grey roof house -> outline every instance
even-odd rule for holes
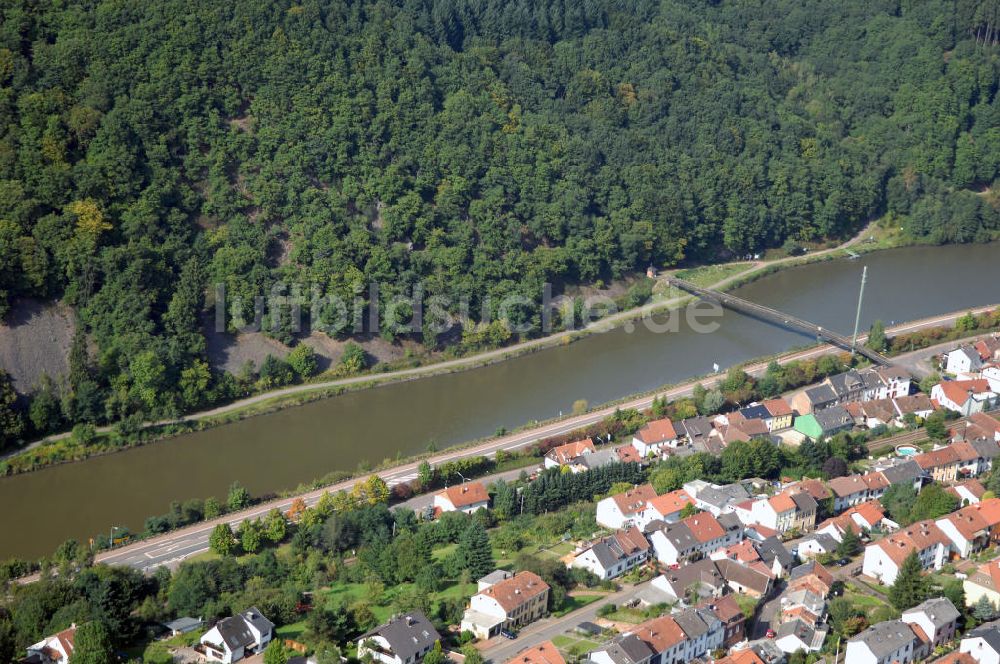
[[[369,655],[375,660],[388,664],[413,664],[420,661],[433,648],[436,641],[440,640],[440,636],[426,617],[420,611],[414,611],[396,617],[361,636],[357,641],[359,658]]]

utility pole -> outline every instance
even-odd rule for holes
[[[867,278],[867,266],[864,266],[862,276],[858,300],[854,330],[851,347],[851,352],[852,358],[855,356],[858,331],[862,306],[864,290]]]

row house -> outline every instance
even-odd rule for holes
[[[846,648],[846,662],[853,664],[909,664],[926,658],[938,647],[952,640],[956,633],[960,612],[947,598],[933,598],[904,612],[900,619],[875,624],[848,640]]]
[[[886,585],[893,585],[904,561],[911,552],[915,551],[923,569],[940,569],[946,559],[951,541],[933,521],[928,520],[914,524],[865,547],[862,572]]]
[[[672,615],[658,617],[635,626],[633,630],[623,634],[604,647],[588,653],[588,659],[596,664],[685,664],[722,647],[725,632],[722,623],[712,612],[705,609],[689,608]]]
[[[667,523],[674,523],[680,520],[682,513],[686,507],[694,502],[684,489],[679,489],[648,500],[646,506],[639,514],[637,525],[643,528],[655,521],[661,521]]]
[[[545,641],[535,646],[520,652],[514,657],[506,661],[504,664],[566,664],[565,659],[553,643],[552,641]]]
[[[641,531],[634,527],[624,530],[620,530],[608,537],[603,538],[575,556],[569,567],[586,569],[601,579],[611,579],[622,575],[645,562],[650,556],[651,546]]]
[[[977,504],[981,501],[986,490],[980,481],[976,479],[969,479],[949,487],[945,487],[945,491],[956,497],[961,505],[972,505]]]
[[[940,521],[949,521],[948,534],[954,551],[963,556],[967,555],[962,551],[975,551],[993,544],[1000,543],[1000,498],[989,498],[976,504],[967,506],[950,515],[945,517]]]
[[[618,494],[613,495],[598,502],[596,508],[596,520],[598,524],[613,529],[625,528],[638,525],[641,512],[646,508],[648,501],[657,497],[655,489],[649,484],[643,484]]]
[[[889,486],[900,484],[910,484],[915,490],[919,491],[926,477],[923,470],[914,460],[894,457],[889,459],[876,462],[871,468],[871,473],[878,473],[885,479]],[[883,489],[871,498],[879,498],[884,493]]]
[[[930,478],[937,482],[945,483],[954,481],[958,475],[958,471],[961,464],[959,456],[954,447],[950,445],[916,455],[912,458]]]
[[[710,610],[721,622],[724,629],[722,648],[729,648],[743,641],[746,637],[745,625],[746,617],[732,594],[717,599],[705,600],[698,604],[698,608]]]
[[[967,418],[953,424],[949,433],[953,442],[965,441],[973,443],[980,442],[987,442],[1000,443],[1000,421],[986,413],[973,413]],[[998,446],[995,445],[984,449],[992,449]]]
[[[864,402],[876,399],[889,399],[908,395],[911,389],[911,376],[901,367],[874,367],[862,370],[851,369],[838,375],[828,377],[820,384],[797,393],[792,399],[791,406],[801,414],[814,413],[835,406],[853,402]]]
[[[828,481],[827,485],[833,494],[834,501],[833,505],[835,513],[881,497],[891,484],[881,472],[870,472],[863,475],[853,475],[835,478]]]
[[[652,522],[648,527],[648,533],[658,561],[670,565],[707,556],[715,550],[727,547],[738,542],[743,538],[742,525],[734,515],[723,515],[717,518],[707,513],[699,513],[675,523]]]
[[[815,525],[815,519],[818,505],[815,499],[806,491],[790,489],[772,496],[744,502],[736,506],[736,513],[745,524],[760,524],[781,533],[794,529],[803,532],[811,530]]]

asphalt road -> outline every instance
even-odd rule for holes
[[[502,637],[497,637],[487,642],[481,649],[484,658],[496,663],[506,662],[522,651],[549,640],[573,628],[580,623],[587,621],[594,622],[597,618],[597,611],[606,603],[622,604],[632,597],[650,582],[624,587],[623,589],[559,618],[548,617],[534,622],[522,629],[515,640],[508,640]]]
[[[175,566],[188,557],[208,550],[208,537],[217,523],[228,523],[235,528],[241,521],[261,517],[274,508],[286,511],[291,507],[294,496],[264,503],[242,511],[99,554],[95,561],[109,564],[124,565],[147,571],[162,565]],[[427,460],[433,465],[464,457],[495,454],[499,450],[513,450],[525,447],[549,437],[566,433],[600,421],[613,414],[616,408],[649,408],[654,398],[662,396],[671,399],[689,396],[697,384],[710,384],[724,375],[720,373],[673,387],[653,394],[493,439],[474,446],[435,455]],[[963,311],[893,326],[886,331],[891,335],[952,323],[967,312]],[[419,462],[414,461],[377,473],[391,486],[416,479]],[[830,345],[821,345],[806,350],[789,353],[778,359],[779,364],[795,360],[815,358],[841,350]],[[325,492],[351,488],[356,480],[350,480],[300,495],[309,506],[314,505]],[[929,357],[955,342],[896,357],[901,363]],[[745,371],[758,377],[766,371],[767,361],[745,366]],[[421,496],[410,501],[418,507],[426,505],[431,496]],[[997,304],[972,310],[977,313],[994,309]],[[27,577],[24,581],[31,581],[36,577]]]

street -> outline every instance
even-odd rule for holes
[[[227,523],[236,528],[242,520],[259,518],[275,507],[287,512],[295,497],[289,497],[263,503],[242,511],[197,524],[96,555],[96,562],[125,565],[148,571],[162,565],[175,566],[188,557],[208,550],[208,537],[217,523]],[[690,395],[697,385],[710,383],[724,376],[720,373],[678,385],[668,389],[582,414],[496,438],[474,446],[434,455],[426,460],[436,466],[448,461],[465,457],[495,454],[499,450],[514,450],[523,448],[549,437],[567,433],[600,421],[610,416],[619,408],[647,409],[656,397],[675,399]],[[895,326],[887,330],[891,335],[952,323],[967,312],[962,311]],[[378,474],[391,486],[416,479],[420,461],[411,461]],[[777,359],[780,364],[795,360],[812,359],[841,350],[829,345],[821,345],[806,350],[789,353]],[[918,363],[957,343],[950,342],[933,347],[905,354],[894,359],[901,363]],[[324,493],[350,489],[357,480],[349,480],[327,487],[298,495],[310,506],[318,502]],[[760,377],[766,370],[768,362],[759,362],[744,367],[748,374]],[[412,499],[407,505],[424,506],[432,499],[429,495]],[[992,305],[972,310],[978,312],[993,310]],[[29,582],[38,577],[31,576],[23,580]],[[519,469],[510,476],[517,477]]]

